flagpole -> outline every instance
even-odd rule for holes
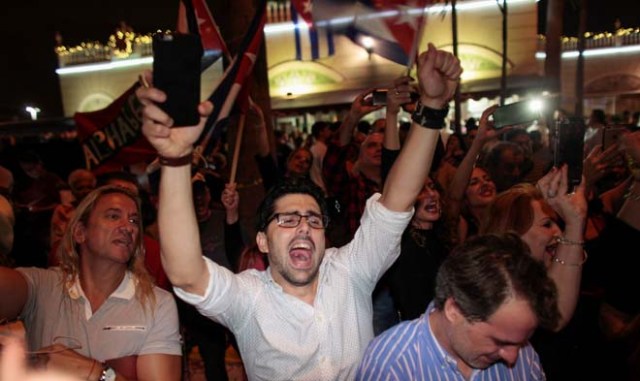
[[[236,179],[237,167],[239,159],[239,155],[240,151],[243,134],[243,131],[246,118],[246,114],[241,112],[240,116],[237,133],[236,135],[236,139],[233,156],[231,171],[229,182],[230,184],[234,184]]]
[[[419,25],[416,38],[415,38],[409,58],[409,61],[407,65],[407,76],[410,76],[411,69],[413,66],[417,57],[419,47],[421,43],[422,37],[424,32],[426,17],[426,4],[431,2],[427,1],[422,7],[422,14]]]

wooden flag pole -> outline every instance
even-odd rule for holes
[[[242,113],[240,116],[236,138],[235,146],[233,156],[231,171],[229,183],[234,185],[237,172],[237,168],[242,139],[243,135],[243,131],[246,118],[246,114]]]

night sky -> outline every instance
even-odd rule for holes
[[[84,41],[95,40],[105,43],[120,21],[124,20],[136,31],[146,33],[161,29],[172,28],[175,24],[178,5],[178,0],[83,0],[69,0],[47,1],[23,0],[5,2],[5,9],[0,14],[0,32],[3,37],[4,50],[0,56],[0,121],[7,120],[10,115],[20,114],[20,118],[28,118],[22,110],[26,104],[33,104],[42,109],[41,117],[62,117],[62,108],[57,77],[55,73],[57,61],[53,48],[55,43],[55,32],[59,31],[63,35],[65,45],[74,45]],[[589,31],[611,30],[616,17],[620,18],[623,26],[640,26],[640,11],[628,8],[634,2],[637,9],[637,0],[590,0]],[[568,8],[565,19],[565,34],[575,34],[577,21],[572,19],[578,13]],[[542,7],[547,1],[540,1]]]

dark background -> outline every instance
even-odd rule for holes
[[[0,56],[0,121],[7,120],[14,116],[25,119],[29,116],[23,111],[26,104],[38,106],[42,110],[40,118],[63,116],[57,76],[55,72],[57,61],[54,51],[56,30],[62,33],[64,45],[75,45],[85,41],[98,41],[104,44],[121,20],[125,21],[137,32],[146,33],[161,29],[174,28],[177,16],[178,0],[83,0],[60,0],[56,1],[16,0],[5,3],[5,8],[0,14],[0,34],[3,38],[3,52]],[[619,17],[624,27],[640,27],[640,14],[638,0],[589,0],[589,31],[613,30],[614,20]],[[564,16],[565,34],[575,35],[577,30],[576,10],[571,8],[571,0],[565,0],[567,10]],[[539,3],[540,10],[541,32],[543,30],[546,0]]]

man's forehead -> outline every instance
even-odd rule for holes
[[[283,211],[291,211],[295,210],[302,211],[314,211],[319,212],[320,210],[319,204],[317,202],[311,195],[303,193],[292,193],[281,196],[277,199],[274,204],[274,209],[276,212]]]
[[[128,190],[137,195],[139,191],[136,185],[128,181],[119,179],[113,179],[108,182],[109,185],[114,185]]]
[[[137,213],[137,206],[136,202],[127,195],[122,193],[111,193],[100,196],[96,202],[94,210],[107,210],[111,209],[116,210],[121,210],[132,213]]]
[[[535,329],[538,323],[537,318],[528,302],[520,298],[510,298],[498,307],[498,308],[486,321],[476,323],[479,329],[483,330],[487,336],[498,342],[506,344],[522,344],[526,342],[531,334]]]

